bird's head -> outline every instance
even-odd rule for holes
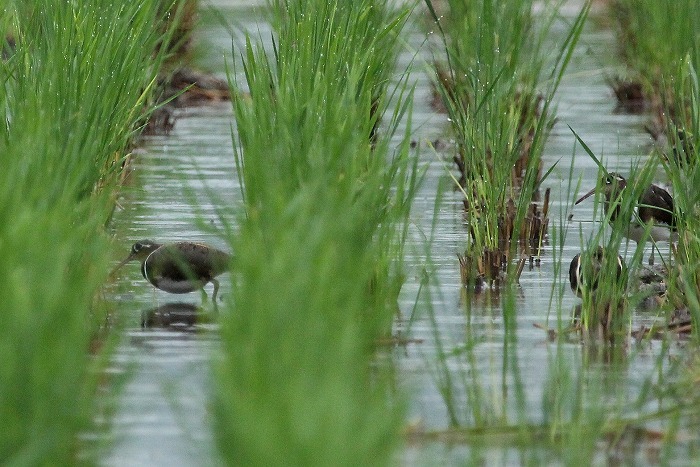
[[[602,184],[604,188],[606,195],[619,194],[626,186],[626,180],[623,176],[615,172],[611,172],[603,177]]]
[[[606,202],[617,198],[621,192],[626,186],[626,181],[623,176],[616,172],[608,172],[602,178],[601,183],[579,198],[575,203],[576,206],[581,202],[594,194],[600,189],[605,194]]]
[[[129,255],[114,268],[110,274],[112,276],[124,265],[134,260],[144,261],[150,254],[162,245],[150,240],[141,240],[133,244]]]
[[[162,245],[150,240],[141,240],[134,243],[132,246],[130,254],[125,261],[139,260],[143,260],[151,253]]]

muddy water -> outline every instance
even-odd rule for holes
[[[209,465],[217,463],[210,426],[211,418],[207,398],[210,385],[209,358],[218,338],[213,312],[208,303],[200,309],[201,297],[197,294],[177,296],[155,290],[141,278],[138,265],[132,264],[123,271],[115,298],[124,329],[112,371],[125,376],[110,434],[113,446],[101,461],[108,465]],[[500,388],[513,382],[501,380],[504,329],[498,301],[476,300],[468,314],[460,297],[460,281],[456,254],[464,249],[466,235],[459,196],[447,189],[437,214],[436,236],[428,253],[422,235],[431,231],[438,185],[447,181],[443,158],[451,158],[448,152],[436,154],[423,143],[443,136],[447,127],[446,116],[434,113],[429,106],[430,90],[423,63],[418,62],[413,77],[417,84],[414,120],[416,141],[422,144],[421,158],[428,166],[428,176],[414,207],[407,263],[410,276],[400,299],[404,315],[396,327],[405,332],[424,268],[428,268],[437,287],[430,302],[435,312],[435,323],[422,313],[411,324],[411,337],[425,340],[422,344],[410,345],[393,353],[399,368],[401,384],[409,395],[409,417],[428,429],[447,428],[447,411],[429,370],[435,358],[434,324],[442,346],[451,349],[464,343],[467,328],[481,337],[473,348],[474,376],[482,380],[490,403],[498,403]],[[569,228],[563,251],[565,263],[556,281],[553,255],[547,247],[540,266],[523,272],[517,307],[518,370],[524,386],[528,420],[541,422],[544,370],[553,356],[544,334],[533,323],[556,325],[557,317],[567,318],[578,300],[569,292],[564,277],[569,261],[580,249],[579,230],[585,237],[593,231],[593,202],[577,206],[570,222],[566,206],[574,195],[566,190],[575,139],[566,125],[573,127],[597,154],[602,154],[610,167],[624,173],[631,160],[645,153],[649,140],[642,131],[643,118],[615,113],[615,103],[599,69],[611,64],[612,34],[599,31],[590,21],[576,56],[558,94],[558,120],[546,147],[545,164],[561,161],[546,185],[552,188],[551,229]],[[198,240],[224,247],[214,230],[220,225],[218,207],[232,220],[241,203],[231,148],[231,112],[228,103],[209,107],[178,111],[176,126],[169,136],[148,137],[135,160],[132,184],[125,189],[113,226],[116,236],[124,245],[124,255],[133,241],[144,238],[160,240]],[[206,14],[199,35],[200,64],[223,75],[225,57],[231,58],[231,39],[224,28]],[[259,11],[244,5],[251,2],[223,2],[215,2],[226,19],[266,38],[270,37]],[[428,463],[437,459],[458,463],[467,452],[434,444],[408,447],[400,457],[403,463]],[[619,376],[626,382],[617,389],[634,395],[639,380],[653,369],[653,348],[629,362]],[[596,166],[579,148],[572,165],[584,188],[595,186]],[[575,362],[581,359],[580,344],[564,344],[563,357]],[[417,49],[423,42],[423,34],[415,27],[409,30],[408,41]],[[562,308],[549,308],[551,294],[563,293]],[[497,461],[517,460],[517,453],[492,453]],[[402,55],[400,69],[411,61],[413,51]],[[462,371],[457,364],[450,371]]]

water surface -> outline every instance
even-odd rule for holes
[[[559,164],[544,186],[552,189],[550,233],[568,229],[562,253],[565,263],[556,276],[552,237],[538,267],[523,271],[517,301],[517,354],[512,361],[504,357],[504,326],[499,299],[482,298],[466,305],[462,298],[457,253],[464,251],[467,235],[459,193],[445,189],[435,217],[437,187],[449,181],[444,160],[451,160],[449,151],[436,154],[425,142],[448,137],[446,116],[433,111],[424,60],[430,59],[421,30],[412,26],[406,30],[411,49],[403,54],[397,69],[408,67],[419,49],[411,80],[417,82],[414,117],[414,139],[419,143],[421,162],[427,166],[427,177],[414,204],[407,259],[408,279],[401,296],[402,317],[397,322],[396,331],[405,332],[423,273],[427,270],[436,286],[432,293],[433,320],[424,312],[411,323],[410,336],[423,341],[389,352],[399,369],[399,383],[409,400],[408,419],[429,431],[448,428],[447,405],[435,386],[434,373],[438,344],[448,350],[460,349],[471,335],[470,367],[465,359],[450,359],[449,371],[455,375],[467,374],[484,389],[485,399],[496,411],[513,416],[513,372],[503,372],[504,362],[514,362],[524,391],[525,416],[532,423],[541,422],[547,370],[555,357],[567,360],[573,369],[579,367],[584,356],[579,342],[554,346],[534,323],[556,327],[558,320],[567,320],[579,300],[570,293],[565,276],[569,260],[580,251],[580,236],[587,237],[599,227],[593,222],[593,203],[582,203],[572,213],[567,209],[576,194],[568,190],[570,166],[581,181],[581,191],[595,185],[598,169],[579,147],[574,153],[575,139],[568,126],[574,128],[596,154],[602,155],[609,168],[625,173],[631,162],[646,154],[650,141],[642,129],[645,117],[619,114],[600,69],[614,64],[612,35],[589,22],[576,56],[558,93],[557,122],[546,146],[545,165]],[[102,461],[108,465],[211,465],[217,463],[211,430],[212,419],[209,406],[210,360],[219,336],[210,302],[202,306],[200,294],[172,295],[153,289],[142,277],[135,263],[124,269],[115,299],[124,328],[122,341],[114,359],[114,371],[129,376],[119,398],[111,434],[115,444]],[[170,136],[147,137],[134,160],[133,181],[122,194],[112,228],[127,254],[130,243],[143,238],[168,241],[195,240],[226,248],[216,233],[223,216],[234,224],[241,202],[231,143],[232,115],[229,103],[178,111],[176,124]],[[199,64],[224,77],[225,62],[233,63],[231,36],[210,14],[205,14],[198,35]],[[610,369],[621,397],[634,398],[642,381],[655,369],[657,346],[653,342],[621,366]],[[405,464],[463,463],[471,456],[467,447],[422,443],[408,445],[398,461]],[[270,33],[259,9],[249,7],[250,2],[213,2],[230,24],[250,30],[267,42]],[[519,460],[514,450],[488,450],[488,463],[511,463]],[[431,231],[433,217],[437,220],[436,237],[426,252],[425,233]],[[552,296],[556,305],[561,295],[561,306],[550,307]],[[462,413],[467,401],[460,395]],[[229,293],[223,281],[221,295]]]

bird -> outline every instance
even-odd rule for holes
[[[144,278],[157,288],[170,293],[179,294],[202,290],[203,296],[207,297],[203,290],[204,286],[210,282],[214,285],[212,299],[215,305],[220,282],[215,277],[230,270],[231,257],[229,253],[216,249],[206,244],[186,241],[163,244],[148,240],[141,240],[133,244],[129,256],[116,266],[112,273],[134,259],[141,261],[141,271]]]
[[[599,245],[595,250],[577,254],[571,261],[569,269],[569,279],[572,291],[579,297],[584,298],[583,303],[575,308],[574,319],[584,326],[588,333],[594,332],[603,338],[607,338],[612,343],[621,323],[626,302],[624,297],[627,285],[627,271],[624,259],[618,254],[612,255]],[[602,285],[604,280],[610,284],[606,287]]]
[[[613,272],[610,268],[614,267],[614,282],[626,289],[627,273],[627,269],[624,259],[619,254],[614,258],[615,264],[608,265],[607,261],[612,258],[606,252],[602,246],[598,246],[594,251],[582,254],[578,253],[572,260],[569,267],[569,278],[571,289],[576,296],[581,297],[586,293],[593,293],[598,289],[601,278],[606,274],[610,274]]]
[[[654,242],[674,242],[677,238],[677,218],[674,209],[674,200],[668,191],[651,183],[640,196],[638,203],[626,229],[621,233],[627,238],[633,240],[638,244],[646,241],[647,237],[651,238]],[[626,179],[618,173],[610,172],[603,176],[601,186],[605,198],[604,205],[611,224],[620,216],[622,207],[621,196],[627,185]],[[579,198],[574,204],[577,205],[598,191],[597,186]],[[654,264],[654,254],[653,249],[648,264]]]

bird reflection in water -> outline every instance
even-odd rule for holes
[[[174,302],[165,304],[158,307],[142,311],[141,322],[141,328],[160,328],[181,331],[194,332],[198,330],[200,325],[213,322],[214,320],[214,313],[206,311],[201,307],[191,303]]]

